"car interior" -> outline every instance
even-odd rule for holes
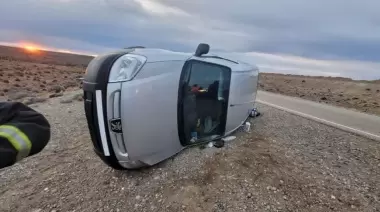
[[[228,87],[224,85],[227,80],[222,79],[225,75],[224,70],[214,65],[197,63],[191,65],[186,83],[183,88],[183,112],[186,143],[188,145],[205,141],[224,134],[226,110],[226,100],[228,96]]]

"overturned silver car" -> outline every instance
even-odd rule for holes
[[[153,165],[174,155],[187,147],[224,137],[238,129],[247,119],[253,107],[256,96],[258,80],[258,71],[257,67],[241,62],[208,54],[210,47],[206,44],[200,44],[194,54],[179,53],[160,49],[153,49],[138,47],[125,49],[96,57],[90,63],[87,68],[83,83],[86,116],[95,152],[107,164],[116,169],[132,169]]]

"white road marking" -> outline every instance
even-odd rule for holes
[[[100,132],[101,140],[105,156],[110,156],[109,147],[108,147],[106,135],[105,130],[104,118],[103,114],[102,97],[102,91],[100,90],[96,90],[96,98],[97,112],[99,128]]]
[[[354,133],[359,135],[364,136],[368,138],[380,141],[380,136],[364,131],[350,127],[320,118],[307,114],[297,111],[287,108],[273,104],[268,102],[257,99],[256,102],[257,102],[276,108],[293,114],[297,115],[326,124],[340,129],[343,130]]]

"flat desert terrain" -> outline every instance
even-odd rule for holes
[[[26,159],[13,166],[0,170],[0,211],[22,212],[27,211],[39,212],[78,211],[187,211],[194,212],[213,211],[217,212],[232,211],[299,211],[312,212],[341,211],[380,211],[380,143],[260,104],[257,108],[265,115],[249,120],[252,124],[252,130],[248,133],[240,130],[234,134],[238,138],[229,142],[222,148],[200,146],[187,149],[175,156],[152,167],[136,171],[116,171],[105,165],[94,153],[85,118],[80,80],[91,57],[47,52],[30,53],[24,50],[0,46],[0,100],[22,101],[46,116],[52,127],[51,141],[41,153]],[[353,109],[379,115],[379,82],[354,81],[347,79],[261,74],[260,81],[260,89]]]

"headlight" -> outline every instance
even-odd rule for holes
[[[109,82],[114,82],[127,81],[132,80],[134,76],[135,76],[145,63],[146,62],[146,58],[144,56],[127,54],[116,60],[111,69],[110,75],[109,78]]]

